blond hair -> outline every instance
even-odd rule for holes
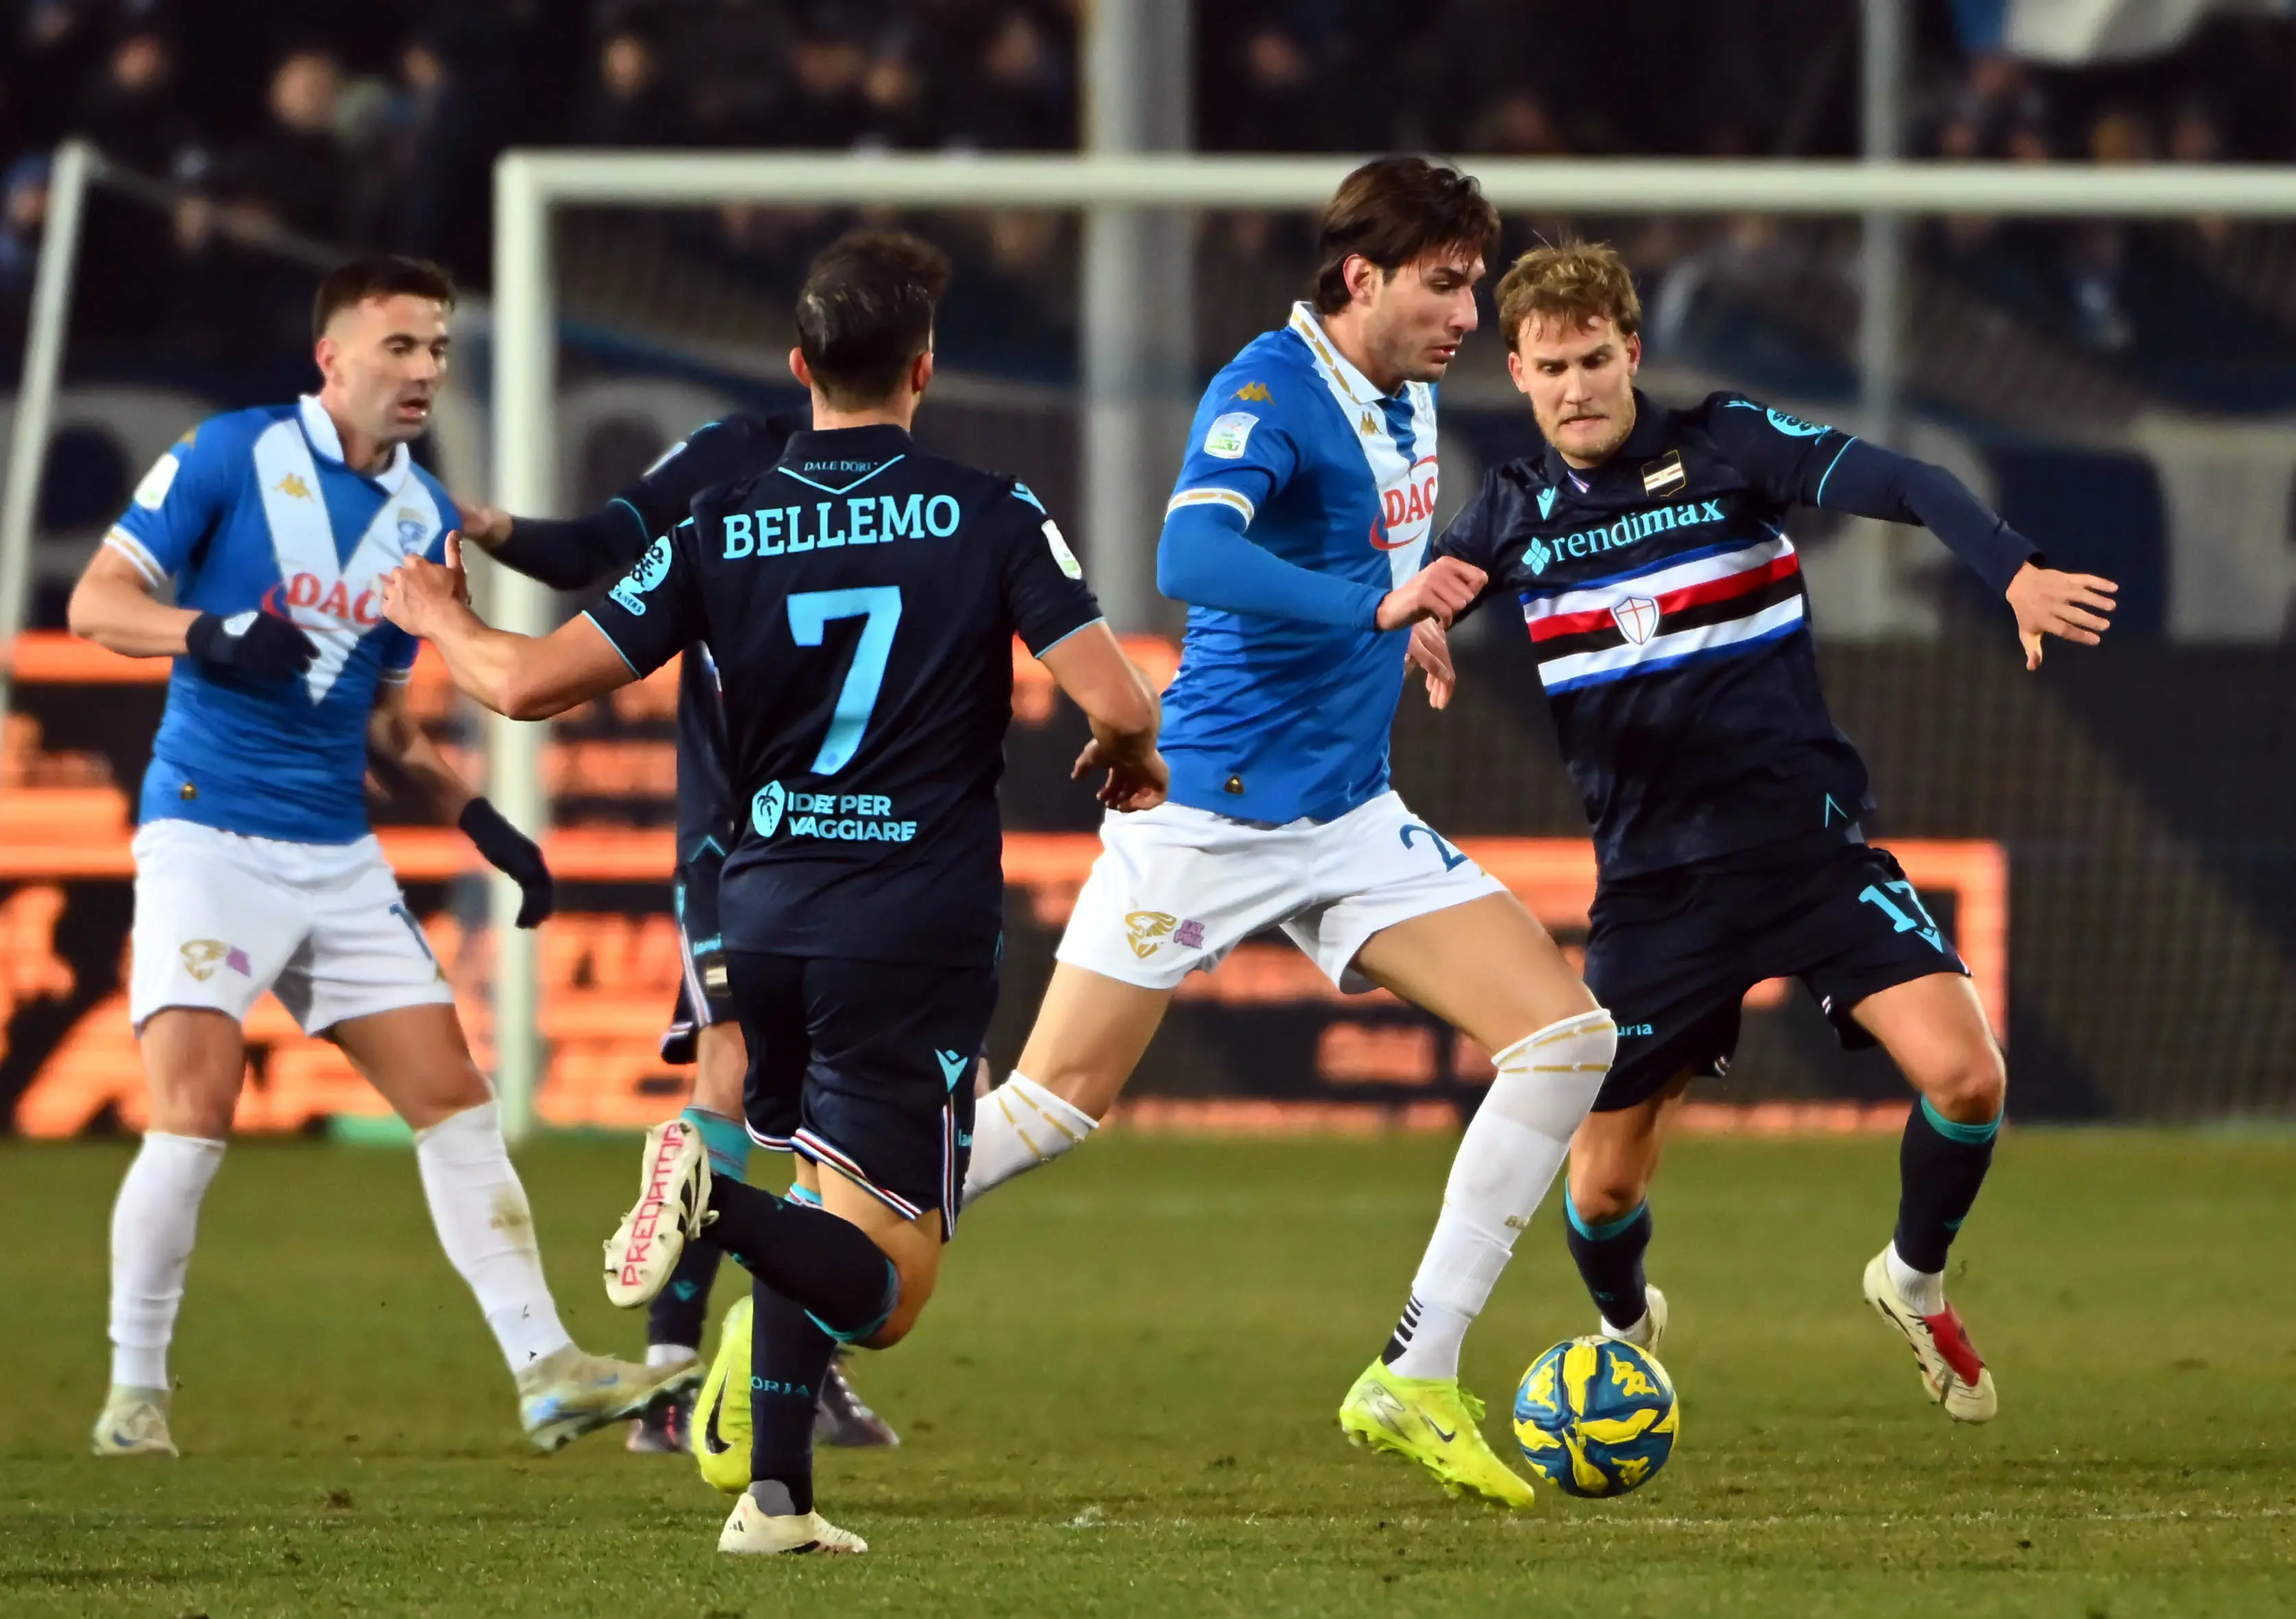
[[[1496,291],[1501,326],[1510,350],[1519,342],[1524,322],[1536,317],[1558,318],[1570,330],[1606,317],[1613,322],[1623,337],[1636,333],[1643,311],[1631,273],[1620,255],[1607,244],[1568,241],[1561,245],[1538,247],[1520,256],[1500,281]]]

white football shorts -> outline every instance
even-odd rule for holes
[[[1101,831],[1103,849],[1083,887],[1056,956],[1061,960],[1147,989],[1173,990],[1192,971],[1210,971],[1239,942],[1260,929],[1278,925],[1340,989],[1356,994],[1374,987],[1349,966],[1366,940],[1389,926],[1505,890],[1503,885],[1421,820],[1390,791],[1329,822],[1297,821],[1268,827],[1169,802],[1148,811],[1106,815]]]
[[[214,1009],[242,1021],[263,991],[270,989],[306,1031],[316,1034],[346,1020],[422,1004],[453,1003],[452,991],[373,834],[347,844],[308,844],[245,836],[172,818],[147,823],[136,832],[130,1013],[137,1032],[153,1013],[171,1006]]]

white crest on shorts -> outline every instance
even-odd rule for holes
[[[1628,597],[1611,607],[1611,615],[1620,630],[1628,642],[1637,646],[1647,645],[1655,630],[1660,616],[1657,603],[1646,596],[1636,596]]]

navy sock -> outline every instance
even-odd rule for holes
[[[676,1345],[697,1350],[704,1338],[710,1293],[722,1256],[721,1250],[706,1242],[687,1243],[665,1286],[648,1307],[648,1345]]]
[[[1915,1270],[1932,1273],[1944,1270],[1949,1246],[1974,1202],[1989,1167],[2000,1118],[1980,1124],[1961,1124],[1943,1118],[1924,1097],[1909,1115],[1901,1141],[1900,1160],[1901,1196],[1893,1242],[1899,1259]]]
[[[1652,1235],[1652,1220],[1646,1200],[1628,1214],[1614,1220],[1591,1225],[1583,1220],[1566,1193],[1567,1246],[1603,1319],[1615,1327],[1629,1327],[1641,1319],[1646,1309],[1644,1258]]]
[[[710,1293],[722,1256],[720,1249],[706,1243],[688,1243],[665,1286],[648,1307],[648,1345],[676,1345],[697,1350],[704,1339]],[[739,1122],[690,1105],[681,1113],[681,1119],[696,1128],[702,1137],[714,1178],[743,1179],[750,1143],[745,1130]]]
[[[704,1238],[730,1254],[756,1278],[804,1309],[831,1335],[845,1342],[867,1337],[889,1318],[898,1299],[898,1277],[882,1250],[857,1227],[824,1211],[730,1180],[713,1180],[709,1206],[718,1218],[704,1229]]]
[[[835,1341],[799,1305],[760,1281],[754,1283],[750,1394],[753,1426],[751,1481],[779,1483],[787,1491],[793,1513],[812,1510],[813,1433],[817,1397],[835,1348]]]

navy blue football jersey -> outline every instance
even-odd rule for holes
[[[1793,506],[1813,505],[1931,526],[1997,589],[2038,553],[1939,470],[1734,394],[1716,393],[1691,409],[1668,409],[1636,391],[1637,423],[1620,450],[1597,468],[1572,469],[1554,448],[1493,468],[1478,494],[1430,549],[1482,567],[1491,577],[1479,604],[1505,594],[1519,599],[1568,768],[1583,798],[1603,875],[1621,878],[1844,826],[1874,807],[1866,766],[1833,719],[1819,686],[1800,561],[1784,523]]]
[[[720,882],[721,920],[727,949],[865,959],[973,965],[995,961],[1002,932],[1001,830],[996,793],[1011,715],[1013,637],[1039,655],[1102,615],[1056,526],[1025,484],[919,452],[902,430],[875,426],[794,434],[775,467],[700,493],[688,517],[658,540],[587,616],[641,676],[697,639],[708,643],[723,694],[730,769],[742,825]]]

